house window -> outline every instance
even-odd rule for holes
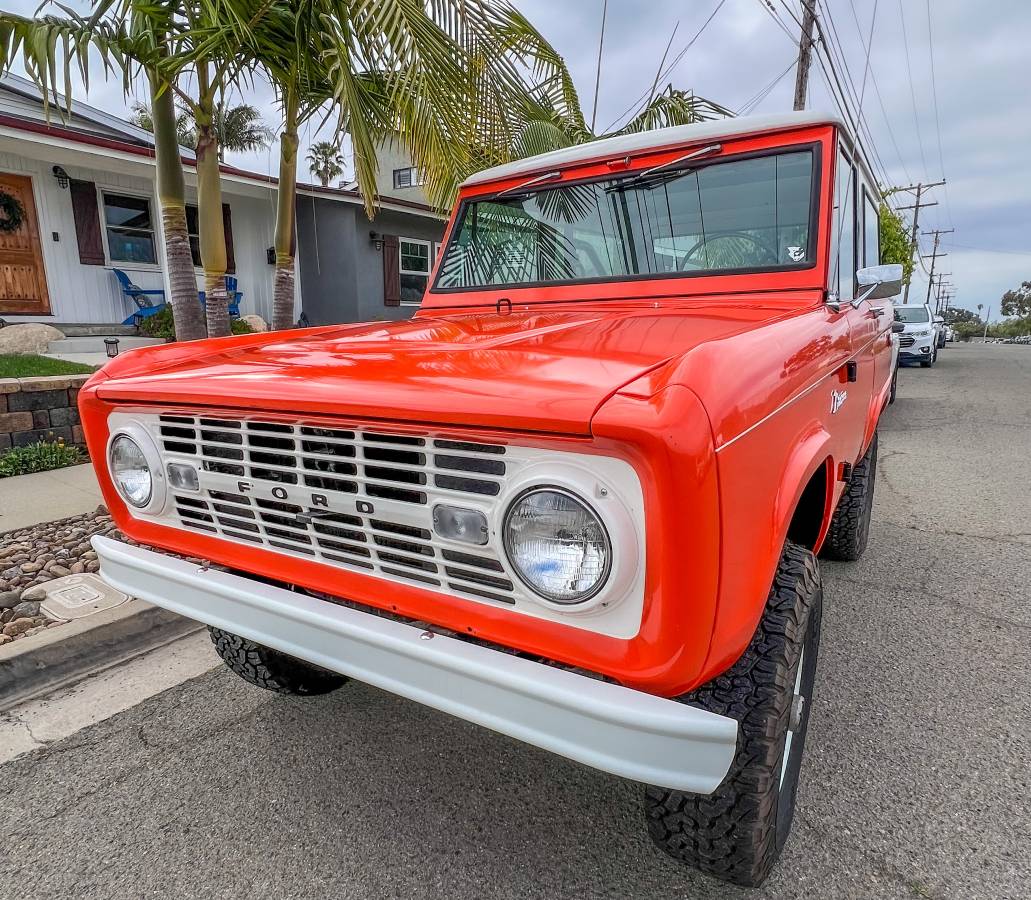
[[[202,266],[200,251],[198,212],[197,206],[187,205],[185,209],[189,241],[193,265],[198,268]]]
[[[400,288],[401,305],[420,305],[427,286],[431,262],[431,242],[415,239],[399,238]]]
[[[111,262],[155,265],[156,261],[154,230],[149,199],[142,197],[104,193],[104,217],[109,257]]]
[[[416,167],[407,167],[393,170],[393,184],[395,189],[402,189],[423,185],[425,180],[423,171]]]

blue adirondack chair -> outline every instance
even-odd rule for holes
[[[112,269],[118,281],[125,296],[135,303],[136,310],[120,324],[138,327],[142,320],[158,313],[166,306],[164,289],[145,290],[134,284],[124,271],[117,269]],[[160,297],[160,302],[154,303],[150,297]]]
[[[238,288],[238,281],[236,275],[225,275],[225,282],[228,298],[228,311],[231,318],[240,318],[240,304],[242,297],[242,293]],[[206,306],[206,291],[199,291],[199,297],[202,306]]]

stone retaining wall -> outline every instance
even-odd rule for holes
[[[68,444],[82,445],[84,441],[77,408],[77,395],[80,388],[90,376],[85,374],[70,376],[48,376],[0,379],[0,452],[13,447],[24,446],[38,442],[63,440]]]

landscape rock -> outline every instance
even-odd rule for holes
[[[14,617],[34,617],[38,615],[40,610],[40,601],[31,600],[27,601],[24,600],[13,608]]]
[[[30,629],[34,627],[32,618],[18,618],[3,627],[3,634],[13,638],[22,635]]]
[[[64,620],[52,621],[40,610],[40,602],[46,598],[46,584],[57,578],[99,569],[99,561],[89,542],[94,535],[104,535],[120,540],[126,540],[117,529],[106,508],[102,505],[90,513],[0,534],[0,630],[4,643],[24,637],[28,630],[46,628],[62,624]]]
[[[60,331],[52,326],[41,323],[25,323],[12,325],[0,329],[0,354],[42,354],[46,352],[50,342],[64,339],[65,335]]]
[[[252,314],[241,316],[242,321],[246,322],[254,332],[267,332],[269,329],[268,324],[260,315]]]
[[[0,633],[0,646],[1,646],[14,640],[14,638],[1,632]]]

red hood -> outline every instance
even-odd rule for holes
[[[695,301],[671,307],[629,305],[554,310],[424,315],[408,321],[341,326],[225,339],[135,351],[108,364],[96,389],[102,399],[233,407],[575,434],[589,434],[590,421],[601,404],[622,386],[700,344],[732,335],[789,312],[784,306]]]

